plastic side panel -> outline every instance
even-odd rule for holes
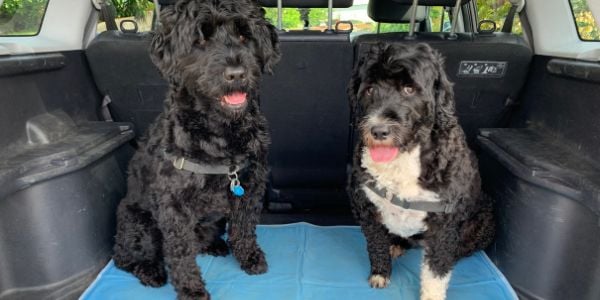
[[[3,273],[0,277],[0,299],[8,299],[14,297],[24,299],[33,292],[43,290],[51,291],[78,280],[86,274],[97,272],[110,255],[114,230],[115,214],[117,203],[125,195],[125,179],[120,170],[120,163],[114,155],[109,155],[84,169],[47,181],[35,185],[25,190],[20,191],[0,201],[0,269]],[[80,283],[84,286],[90,282]],[[71,288],[82,288],[77,286]]]
[[[600,299],[600,228],[598,224],[598,218],[593,212],[572,199],[521,180],[496,160],[486,153],[480,159],[484,190],[495,198],[498,227],[495,246],[491,247],[490,256],[523,299],[542,299],[553,300],[574,299]]]

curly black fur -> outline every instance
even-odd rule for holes
[[[490,200],[483,196],[480,187],[477,159],[467,146],[464,134],[457,121],[452,85],[445,76],[442,56],[426,44],[406,45],[380,45],[375,46],[361,58],[354,71],[348,90],[351,105],[356,117],[355,124],[362,124],[362,132],[358,134],[361,138],[357,140],[348,190],[355,217],[360,224],[366,237],[371,265],[371,275],[379,275],[389,279],[391,270],[391,258],[389,250],[391,246],[404,248],[419,244],[424,246],[425,253],[424,262],[435,275],[441,277],[449,273],[457,260],[487,246],[492,240],[494,230]],[[411,236],[401,237],[391,233],[381,220],[381,212],[369,199],[363,187],[364,183],[374,178],[362,165],[364,149],[378,143],[383,143],[398,148],[401,153],[420,147],[420,162],[421,170],[417,184],[423,189],[437,193],[442,203],[454,203],[457,209],[452,213],[427,213],[424,222],[426,226],[424,232]],[[365,120],[374,116],[383,121],[390,134],[383,140],[374,138]]]
[[[117,266],[136,275],[143,284],[156,287],[166,284],[168,269],[179,299],[208,299],[209,296],[195,261],[196,254],[226,255],[230,248],[243,270],[250,274],[259,274],[268,271],[264,254],[257,244],[255,230],[260,214],[267,175],[266,158],[269,139],[266,120],[258,109],[258,85],[262,72],[269,72],[280,56],[276,30],[264,18],[264,12],[253,0],[225,0],[217,1],[181,0],[161,12],[161,24],[153,38],[150,51],[152,59],[170,85],[164,110],[152,126],[129,166],[128,193],[119,206],[117,214],[117,232],[114,259]],[[241,182],[247,193],[241,198],[234,197],[229,190],[230,181],[226,175],[204,175],[176,169],[164,156],[164,151],[200,163],[218,165],[249,164],[241,173]],[[234,93],[246,95],[246,101],[241,104],[224,101]],[[227,67],[245,71],[237,77],[226,77]],[[221,238],[228,223],[228,244]]]

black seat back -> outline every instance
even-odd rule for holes
[[[90,44],[86,50],[86,55],[96,84],[101,93],[110,97],[111,101],[109,108],[113,118],[117,121],[133,122],[136,129],[136,137],[140,137],[163,109],[163,104],[167,88],[167,84],[151,61],[149,55],[150,33],[122,33],[118,31],[107,31],[98,35]]]
[[[350,78],[353,61],[353,47],[348,33],[311,31],[298,31],[280,32],[281,60],[274,70],[274,76],[264,76],[261,93],[261,107],[268,120],[272,135],[272,143],[269,156],[271,169],[270,208],[294,208],[337,207],[347,205],[347,199],[344,191],[346,179],[346,166],[349,156],[348,146],[350,116],[346,93],[346,86]],[[285,7],[327,7],[327,1],[286,1],[282,2]],[[353,1],[344,0],[337,0],[333,2],[334,7],[350,7]],[[276,6],[276,1],[261,1],[264,6]]]
[[[347,203],[344,191],[348,154],[349,122],[350,118],[345,89],[351,73],[353,57],[353,48],[347,33],[342,34],[315,32],[282,32],[280,36],[282,59],[274,70],[274,76],[264,76],[261,94],[261,107],[268,120],[272,135],[272,143],[269,156],[272,174],[270,202],[291,204],[295,207],[308,208],[319,206],[336,206]]]

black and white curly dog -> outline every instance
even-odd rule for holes
[[[356,66],[348,91],[359,129],[359,140],[356,145],[349,185],[353,213],[366,237],[371,267],[369,282],[372,287],[383,288],[390,284],[391,260],[403,254],[404,249],[421,244],[424,248],[421,276],[421,299],[444,299],[453,266],[459,259],[487,246],[491,242],[493,234],[493,221],[491,205],[482,195],[476,157],[467,146],[463,131],[457,122],[452,85],[445,76],[442,56],[426,44],[406,45],[387,45],[380,44],[372,47]]]
[[[130,163],[127,195],[120,204],[117,215],[117,230],[114,260],[117,266],[136,275],[144,285],[156,287],[164,285],[169,277],[180,299],[210,299],[195,260],[196,254],[228,255],[229,247],[243,270],[249,274],[260,274],[268,271],[265,256],[257,243],[255,229],[260,215],[267,176],[266,159],[269,138],[266,121],[258,107],[258,84],[262,72],[270,72],[280,55],[276,30],[264,17],[264,11],[252,0],[180,0],[174,5],[163,9],[160,17],[161,23],[151,42],[151,58],[170,85],[164,111],[150,128],[146,138]],[[221,239],[227,222],[228,243]]]

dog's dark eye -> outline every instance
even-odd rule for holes
[[[365,91],[368,96],[371,96],[373,93],[373,87],[367,87]]]
[[[242,35],[241,36],[240,34],[239,39],[241,43],[245,43],[246,41],[246,37]]]
[[[403,90],[402,90],[405,95],[409,95],[409,96],[414,94],[416,90],[414,86],[411,85],[407,85],[403,87]]]

